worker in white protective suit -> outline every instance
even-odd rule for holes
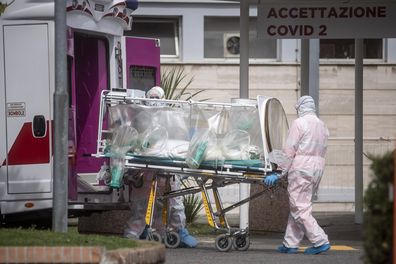
[[[150,193],[151,183],[155,173],[153,170],[147,170],[142,172],[141,175],[143,182],[142,187],[136,187],[131,184],[130,197],[130,205],[132,214],[126,225],[124,232],[125,237],[133,239],[147,239],[147,231],[145,219],[146,212]],[[192,236],[191,236],[186,228],[186,220],[183,201],[183,197],[179,196],[173,198],[169,198],[169,227],[179,233],[181,244],[179,246],[193,248],[197,246],[197,240]],[[163,204],[157,200],[155,202],[153,220],[153,227],[158,233],[163,235],[165,231],[162,221],[162,216],[161,212]],[[169,182],[171,191],[180,189],[180,179],[177,175],[173,178],[171,178]],[[158,180],[157,191],[161,195],[166,188],[165,178],[159,178]]]
[[[140,187],[131,186],[131,207],[132,215],[126,225],[124,232],[124,237],[135,239],[145,239],[147,235],[147,230],[145,220],[145,216],[149,198],[152,178],[154,177],[154,171],[147,170],[143,172],[143,185]],[[191,236],[186,228],[186,223],[185,208],[183,202],[183,197],[179,196],[177,197],[169,198],[169,221],[168,225],[180,235],[180,247],[186,247],[193,248],[197,246],[198,242],[193,236]],[[153,219],[153,224],[156,230],[161,234],[165,233],[161,215],[162,204],[158,201],[156,201]],[[165,95],[164,91],[161,87],[155,86],[146,93],[146,98],[157,99],[163,99]],[[175,175],[169,182],[171,191],[180,189],[181,180],[179,176]],[[163,192],[165,188],[165,178],[159,178],[157,189],[159,192]],[[153,105],[153,102],[149,102],[149,105]]]
[[[295,106],[299,117],[291,125],[285,145],[281,151],[274,150],[270,155],[270,160],[278,165],[282,171],[281,175],[273,174],[266,177],[263,181],[268,185],[272,185],[281,177],[287,175],[288,179],[288,190],[290,210],[287,227],[282,246],[278,247],[278,251],[282,253],[296,253],[301,242],[305,235],[313,245],[304,251],[305,254],[318,254],[326,251],[330,249],[330,244],[327,236],[312,215],[312,197],[316,192],[324,171],[325,163],[325,156],[327,148],[327,141],[329,133],[327,127],[317,116],[315,112],[315,104],[312,96],[302,96]]]

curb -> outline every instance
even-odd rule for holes
[[[105,249],[102,247],[81,247],[77,246],[73,247],[61,247],[39,246],[22,246],[20,247],[0,247],[0,263],[99,263],[103,257],[105,253]]]
[[[124,264],[154,264],[165,263],[165,249],[164,245],[158,245],[147,248],[138,248],[133,250],[127,249],[122,249],[114,250],[106,252],[104,259],[102,259],[102,263],[106,263],[113,264],[111,263]]]
[[[7,263],[95,263],[140,264],[154,264],[165,263],[165,247],[160,244],[156,245],[150,244],[146,244],[150,247],[142,247],[130,249],[126,248],[106,251],[104,247],[81,247],[77,246],[73,247],[47,247],[43,246],[19,247],[0,247],[0,264]]]

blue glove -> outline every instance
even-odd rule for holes
[[[270,173],[272,174],[267,174],[265,178],[264,177],[264,182],[265,184],[270,186],[274,185],[277,181],[279,179],[278,174],[274,173]]]

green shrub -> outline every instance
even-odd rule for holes
[[[390,191],[392,190],[394,173],[394,151],[386,153],[382,156],[368,156],[372,161],[371,169],[374,176],[365,193],[364,200],[365,213],[364,220],[364,245],[365,255],[364,259],[365,263],[373,263],[377,264],[384,263],[391,263],[392,259],[392,237],[393,231],[392,227],[393,219],[393,202],[390,198]]]

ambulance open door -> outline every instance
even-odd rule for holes
[[[135,96],[138,97],[144,97],[145,92],[154,86],[160,86],[160,43],[158,39],[131,37],[123,37],[122,46],[123,44],[122,50],[126,52],[123,53],[123,76],[123,86]]]

